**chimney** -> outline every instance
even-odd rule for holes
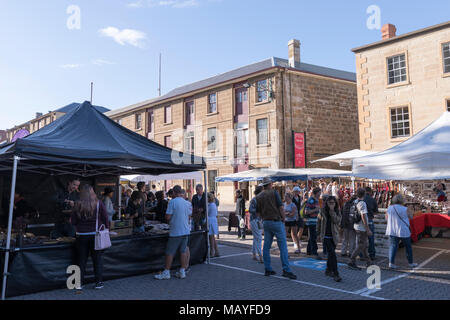
[[[385,40],[390,39],[396,37],[396,33],[397,29],[396,29],[395,25],[389,24],[384,24],[381,29],[382,35],[382,40]]]
[[[36,118],[35,116],[36,119],[42,116],[43,114],[44,113],[36,112]]]
[[[289,61],[289,67],[294,68],[299,67],[300,63],[300,41],[295,39],[289,41],[288,45]]]

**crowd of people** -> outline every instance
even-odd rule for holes
[[[370,187],[360,188],[353,194],[334,180],[328,184],[321,180],[318,185],[306,188],[304,184],[294,187],[291,192],[286,192],[283,203],[278,192],[273,189],[271,179],[264,179],[262,183],[255,188],[255,195],[249,203],[250,222],[253,239],[252,252],[254,260],[264,263],[266,277],[275,274],[270,264],[270,250],[274,237],[276,237],[283,269],[282,276],[292,279],[297,279],[289,268],[287,242],[286,234],[290,234],[293,241],[296,255],[302,253],[301,238],[305,228],[308,233],[308,240],[305,254],[319,260],[326,259],[327,263],[325,275],[331,277],[339,283],[342,279],[339,274],[336,252],[337,244],[342,243],[340,255],[349,258],[348,267],[355,270],[361,269],[356,263],[358,257],[368,266],[376,262],[374,217],[378,212],[378,206]],[[410,236],[409,221],[413,214],[404,205],[405,199],[399,194],[393,198],[386,214],[387,226],[386,235],[390,236],[389,255],[389,267],[396,270],[395,259],[400,240],[405,245],[409,267],[413,268],[417,266],[413,261]],[[245,203],[242,199],[241,192],[237,190],[236,211],[237,218],[242,222],[245,216]],[[245,238],[245,227],[240,223],[237,236],[241,239]],[[323,255],[318,255],[318,243],[322,243]]]
[[[360,188],[353,194],[333,181],[329,185],[320,180],[318,185],[307,188],[302,184],[285,193],[283,202],[270,179],[266,178],[256,188],[249,206],[250,226],[253,237],[252,259],[264,265],[266,277],[277,273],[271,267],[270,250],[275,236],[279,248],[283,271],[281,276],[296,280],[296,276],[290,269],[286,234],[290,234],[293,241],[296,255],[302,253],[301,237],[306,229],[309,234],[305,254],[319,260],[327,259],[326,275],[338,282],[343,279],[339,275],[336,251],[338,244],[342,242],[340,256],[349,258],[348,267],[358,270],[357,259],[364,260],[367,266],[375,263],[374,216],[379,210],[370,188]],[[185,278],[189,268],[189,234],[193,231],[208,230],[210,257],[220,257],[217,241],[219,235],[218,214],[219,201],[213,193],[206,194],[201,184],[197,185],[191,200],[186,196],[186,192],[178,184],[167,192],[157,191],[154,185],[147,193],[145,183],[138,183],[135,190],[127,187],[122,194],[123,215],[117,216],[113,205],[114,189],[105,188],[99,200],[92,186],[85,184],[80,187],[80,180],[76,178],[68,182],[67,187],[57,194],[56,203],[62,214],[57,220],[54,232],[55,236],[76,236],[77,255],[83,283],[87,259],[90,254],[93,261],[97,289],[102,288],[103,260],[103,250],[95,250],[95,235],[101,225],[108,229],[112,221],[122,217],[133,220],[134,232],[140,233],[145,231],[144,212],[154,212],[154,219],[170,225],[169,240],[167,244],[164,270],[154,277],[159,280],[170,279],[170,271],[174,257],[179,251],[182,265],[176,273],[177,278]],[[386,213],[387,226],[386,235],[390,236],[389,253],[389,267],[395,269],[395,258],[400,241],[404,244],[409,266],[413,268],[417,266],[413,261],[409,224],[412,214],[404,204],[405,200],[402,195],[396,194]],[[247,231],[245,200],[240,189],[236,193],[236,214],[240,221],[238,225],[238,238],[245,239]],[[25,210],[24,199],[17,190],[14,204],[15,215],[20,217]],[[318,243],[322,243],[323,251],[322,257],[318,253]],[[70,210],[70,216],[64,213]]]

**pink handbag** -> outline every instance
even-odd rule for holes
[[[111,247],[111,243],[109,231],[105,226],[106,225],[102,224],[99,229],[98,224],[99,203],[99,201],[97,204],[96,225],[95,246],[95,250],[103,250],[107,248]]]

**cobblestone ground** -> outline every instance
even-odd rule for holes
[[[413,271],[407,267],[404,248],[398,251],[396,264],[401,268],[395,272],[387,268],[387,258],[378,257],[375,264],[381,267],[381,289],[368,290],[367,281],[370,275],[364,267],[361,271],[350,270],[346,265],[349,259],[338,256],[339,264],[339,271],[343,281],[339,283],[324,275],[323,267],[325,262],[317,261],[303,254],[295,254],[291,241],[289,245],[289,257],[292,271],[297,275],[297,280],[291,280],[281,277],[282,269],[275,240],[271,254],[272,267],[278,274],[270,277],[264,277],[264,265],[252,260],[251,250],[252,236],[248,235],[246,241],[239,241],[234,227],[229,233],[226,216],[220,219],[220,227],[221,233],[219,243],[220,257],[211,259],[209,264],[193,265],[186,279],[181,280],[173,277],[169,280],[158,281],[153,278],[154,274],[145,275],[107,281],[104,288],[100,290],[94,290],[91,285],[78,292],[65,289],[45,292],[11,298],[15,300],[177,300],[308,300],[325,300],[329,299],[340,300],[371,300],[380,299],[407,300],[426,299],[450,300],[450,239],[424,239],[413,245],[414,259],[420,266]],[[306,246],[306,242],[302,242],[303,250]],[[318,253],[322,252],[320,243]],[[359,262],[361,267],[365,263]]]
[[[44,292],[12,298],[16,300],[110,300],[118,299],[125,300],[233,300],[311,300],[343,299],[347,300],[398,299],[402,300],[415,299],[450,299],[450,280],[425,277],[417,273],[395,272],[388,270],[381,270],[382,290],[368,290],[366,283],[369,276],[364,269],[360,271],[349,270],[347,266],[340,266],[339,271],[344,281],[337,283],[325,276],[323,271],[298,266],[294,264],[307,258],[290,259],[292,271],[298,276],[297,280],[289,280],[281,277],[282,268],[279,256],[272,254],[272,265],[277,275],[269,277],[263,276],[264,269],[263,265],[251,259],[251,254],[248,249],[234,246],[220,245],[221,257],[211,259],[209,264],[193,265],[186,279],[181,280],[173,277],[169,280],[158,281],[154,279],[152,274],[107,281],[104,288],[100,290],[94,290],[91,285],[79,292],[72,291],[67,289]],[[444,254],[436,255],[436,251],[428,250],[428,264]]]

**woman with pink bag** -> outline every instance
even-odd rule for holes
[[[103,288],[102,278],[103,268],[103,250],[96,250],[95,240],[97,231],[101,229],[109,229],[109,221],[106,209],[102,201],[99,201],[93,189],[90,185],[84,185],[81,189],[79,201],[76,202],[71,216],[71,223],[75,226],[76,232],[76,244],[78,263],[81,273],[81,284],[84,284],[84,278],[86,265],[89,254],[91,255],[93,261],[95,276],[95,289],[99,289]]]

